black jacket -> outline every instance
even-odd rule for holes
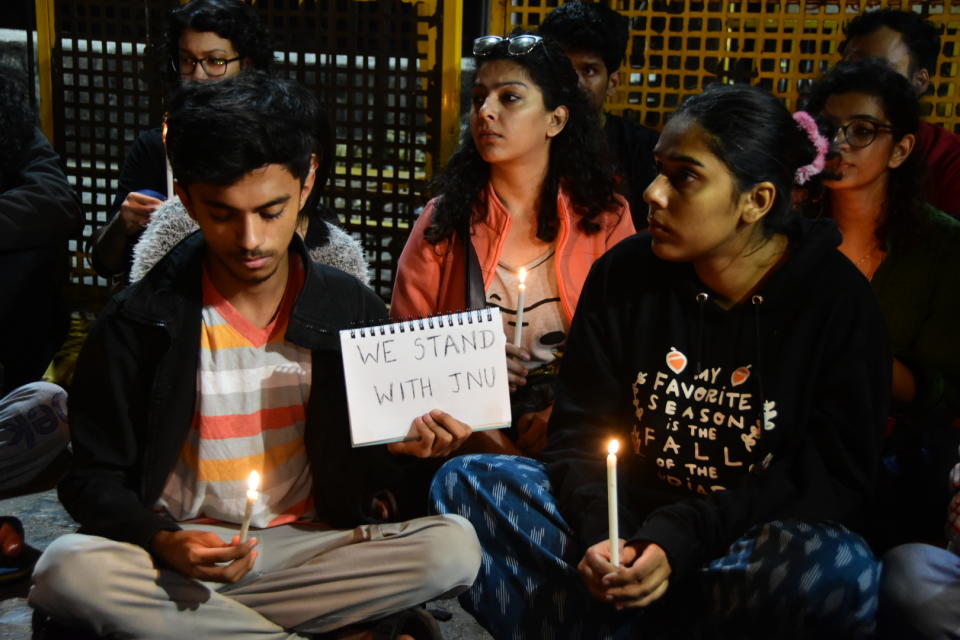
[[[81,531],[147,547],[156,531],[179,528],[169,516],[152,511],[188,433],[194,411],[202,309],[201,270],[204,247],[202,234],[195,234],[175,247],[144,278],[115,296],[96,321],[80,355],[69,399],[74,465],[59,486],[59,497],[70,514],[81,524]],[[306,418],[305,443],[314,478],[314,499],[319,519],[335,527],[349,527],[364,521],[364,506],[374,492],[390,486],[401,466],[383,447],[351,448],[338,330],[356,322],[369,322],[387,318],[382,300],[351,276],[307,259],[301,240],[296,235],[290,249],[309,266],[303,288],[293,309],[285,338],[313,351],[311,394]]]
[[[61,160],[39,129],[35,129],[33,139],[24,151],[22,157],[15,161],[6,159],[0,172],[0,253],[54,247],[64,251],[67,239],[78,237],[83,221],[79,198],[61,168]]]
[[[664,262],[653,254],[647,233],[626,239],[596,262],[584,288],[572,327],[549,432],[548,471],[563,513],[586,546],[607,537],[604,453],[610,436],[620,440],[620,534],[628,540],[655,542],[666,551],[677,581],[724,551],[753,525],[787,517],[838,522],[859,529],[872,494],[879,457],[879,442],[887,415],[891,368],[880,311],[867,281],[836,248],[840,237],[831,221],[799,222],[791,232],[787,260],[760,286],[753,299],[727,310],[714,303],[689,264]],[[766,406],[766,426],[761,422],[761,406]]]
[[[62,170],[59,157],[37,128],[32,140],[19,157],[5,157],[0,164],[0,274],[0,356],[0,397],[13,388],[39,379],[65,337],[68,323],[68,309],[61,292],[67,281],[70,267],[68,241],[79,236],[83,218],[79,199]]]
[[[617,191],[626,198],[629,203],[635,229],[639,230],[647,228],[648,206],[643,198],[644,191],[657,175],[653,151],[659,137],[658,133],[624,117],[609,114],[605,114],[604,130],[610,156],[617,179]]]

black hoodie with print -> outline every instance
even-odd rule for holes
[[[879,457],[879,442],[888,412],[891,366],[881,314],[867,280],[836,248],[841,238],[832,221],[799,221],[789,232],[788,256],[750,298],[727,310],[715,303],[689,263],[663,262],[652,253],[649,234],[640,234],[623,241],[595,263],[584,288],[573,322],[549,431],[548,472],[562,512],[586,548],[607,536],[605,452],[609,438],[619,438],[620,536],[630,541],[657,543],[666,551],[676,582],[711,559],[724,555],[728,546],[753,525],[785,517],[838,522],[856,530],[861,526],[871,499]]]

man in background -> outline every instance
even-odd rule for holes
[[[658,133],[626,118],[605,112],[604,105],[607,97],[614,95],[621,84],[620,66],[624,59],[628,40],[629,22],[626,17],[605,6],[587,2],[567,2],[549,13],[539,28],[539,33],[560,42],[578,75],[581,88],[586,92],[599,113],[605,132],[610,156],[618,182],[618,190],[629,202],[635,228],[640,229],[647,227],[647,206],[643,199],[643,192],[656,175],[653,150],[658,138]]]

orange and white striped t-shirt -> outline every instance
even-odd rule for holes
[[[264,329],[252,325],[218,292],[204,268],[202,323],[196,406],[190,431],[157,505],[179,521],[200,519],[236,523],[242,522],[246,502],[247,478],[252,469],[261,474],[260,496],[254,508],[251,526],[259,528],[274,526],[313,516],[312,478],[304,444],[305,418],[311,383],[311,351],[284,340],[293,304],[303,285],[304,273],[299,260],[291,257],[288,284],[275,318]]]

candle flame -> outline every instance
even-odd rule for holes
[[[614,455],[618,452],[619,448],[619,441],[613,438],[608,445],[608,454]]]
[[[519,270],[518,275],[519,284],[524,285],[527,274],[527,270],[525,268],[521,267]]]
[[[259,487],[260,483],[260,475],[256,470],[252,470],[248,478],[248,487],[250,491],[257,491]]]

